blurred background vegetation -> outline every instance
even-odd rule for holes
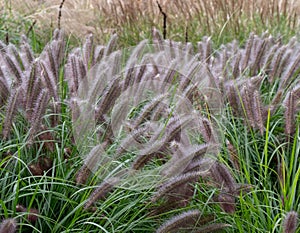
[[[300,21],[300,2],[295,0],[251,0],[247,1],[241,0],[157,0],[74,0],[63,1],[59,0],[37,0],[33,1],[9,0],[2,0],[0,4],[1,14],[0,39],[13,42],[18,40],[20,34],[25,34],[40,43],[35,45],[38,52],[41,48],[39,44],[47,42],[51,36],[54,29],[58,27],[58,14],[61,9],[61,20],[60,25],[70,36],[72,43],[78,45],[87,34],[93,33],[98,43],[106,43],[112,33],[118,33],[120,45],[128,46],[137,44],[140,40],[150,38],[153,26],[163,32],[163,16],[158,4],[166,15],[166,38],[180,41],[198,42],[204,36],[211,36],[216,46],[237,39],[242,43],[248,38],[250,32],[260,34],[266,31],[275,36],[280,33],[284,40],[298,34]]]

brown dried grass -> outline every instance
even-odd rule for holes
[[[104,42],[112,32],[123,32],[127,29],[140,31],[136,33],[142,33],[141,28],[146,29],[150,32],[153,26],[161,28],[162,22],[162,17],[157,4],[158,1],[167,15],[168,31],[177,27],[183,29],[187,26],[191,27],[189,33],[201,31],[204,34],[222,33],[225,29],[230,31],[236,35],[247,28],[246,23],[252,23],[254,28],[263,25],[279,25],[283,18],[279,16],[284,16],[288,27],[295,28],[299,26],[300,4],[298,0],[251,0],[247,1],[241,0],[187,0],[183,1],[179,0],[82,0],[68,0],[63,4],[61,23],[62,27],[69,33],[71,33],[81,38],[92,32],[100,42]],[[36,20],[37,24],[36,27],[53,30],[58,24],[58,13],[61,0],[29,0],[27,1],[15,0],[1,2],[0,6],[2,10],[12,9],[11,13],[16,17],[20,15],[28,19]],[[169,38],[176,37],[175,33],[169,33]],[[189,25],[196,21],[196,26]]]

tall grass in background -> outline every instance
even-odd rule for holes
[[[205,35],[211,36],[218,45],[236,39],[244,41],[252,31],[257,34],[267,31],[273,34],[280,33],[284,38],[288,38],[296,34],[299,26],[300,5],[299,1],[279,0],[272,0],[268,1],[258,0],[243,1],[227,0],[222,1],[214,0],[189,0],[185,1],[175,0],[161,0],[157,1],[149,0],[101,0],[97,1],[89,0],[71,0],[64,2],[62,9],[61,26],[68,32],[72,33],[73,37],[82,39],[89,33],[93,33],[99,43],[106,43],[111,33],[118,33],[121,45],[135,45],[141,40],[150,37],[153,26],[163,31],[163,17],[158,6],[158,2],[167,17],[167,38],[182,41],[196,42]],[[43,38],[49,39],[50,32],[57,28],[58,11],[61,1],[57,0],[52,1],[48,0],[37,1],[1,0],[1,12],[5,19],[1,27],[3,37],[7,33],[12,39],[16,33],[27,33],[30,26],[34,25],[31,31]]]

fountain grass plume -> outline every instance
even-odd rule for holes
[[[296,121],[295,123],[296,117],[296,105],[297,105],[294,93],[292,92],[294,91],[289,91],[286,97],[286,98],[283,103],[284,107],[285,130],[285,134],[287,138],[288,142],[293,135],[294,135],[295,131],[295,127]]]
[[[6,79],[5,79],[1,69],[0,67],[0,103],[1,105],[5,105],[10,95],[10,90],[7,83]]]
[[[94,205],[96,201],[101,200],[110,192],[119,181],[120,180],[116,177],[111,177],[113,178],[107,178],[109,179],[105,180],[95,189],[87,200],[84,206],[84,209],[88,209]]]
[[[167,197],[170,191],[175,189],[180,190],[181,186],[185,185],[188,183],[194,183],[202,176],[207,174],[206,172],[196,171],[198,172],[193,172],[187,173],[180,175],[175,176],[165,183],[161,185],[156,193],[152,196],[151,201],[151,202],[155,202],[159,200],[161,198]]]
[[[20,103],[20,99],[22,98],[22,91],[23,91],[21,87],[20,87],[15,90],[14,90],[9,99],[6,106],[6,114],[4,122],[2,128],[2,133],[3,139],[7,139],[10,133],[12,123],[13,123],[14,116],[16,115],[17,111],[17,109]]]
[[[184,231],[183,232],[207,233],[217,231],[231,226],[230,224],[220,223],[208,223],[211,219],[212,218],[203,216],[201,212],[198,210],[189,210],[175,216],[168,220],[156,230],[156,233],[172,233]]]
[[[198,210],[190,210],[176,216],[170,219],[161,226],[156,230],[156,233],[167,233],[174,232],[178,231],[178,229],[183,227],[194,226],[195,222],[196,224],[198,220],[201,216],[201,212]]]
[[[217,183],[218,186],[229,191],[229,192],[233,192],[236,188],[236,182],[233,176],[226,166],[225,165],[218,162],[215,162],[211,168],[210,171],[210,173],[213,178]]]
[[[286,233],[296,233],[299,220],[298,219],[298,213],[295,211],[289,211],[286,215],[283,224],[283,232]]]
[[[15,219],[4,219],[1,224],[0,227],[0,233],[15,233],[17,230],[17,224]]]
[[[47,107],[49,99],[49,95],[47,90],[43,89],[38,97],[36,103],[35,101],[35,106],[32,113],[32,117],[30,120],[31,126],[29,132],[29,139],[30,143],[33,143],[33,140],[39,130],[41,125],[42,125],[42,119],[46,112]]]

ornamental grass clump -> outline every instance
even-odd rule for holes
[[[18,116],[23,120],[26,146],[44,142],[46,154],[26,163],[26,169],[34,179],[44,179],[64,173],[64,168],[71,167],[74,174],[74,197],[80,195],[80,204],[75,209],[88,216],[90,209],[97,215],[110,199],[124,190],[136,191],[141,190],[145,191],[143,203],[147,212],[160,226],[156,232],[174,232],[178,229],[183,232],[211,232],[225,228],[231,229],[234,224],[228,224],[225,218],[219,219],[212,209],[204,214],[193,205],[201,188],[197,187],[200,183],[211,192],[206,204],[211,208],[217,207],[223,215],[234,217],[238,215],[245,195],[249,198],[257,187],[250,184],[249,173],[245,179],[240,177],[246,167],[240,152],[243,148],[233,141],[232,133],[219,131],[219,126],[236,124],[244,134],[250,133],[254,140],[248,142],[249,146],[265,136],[269,141],[268,128],[278,129],[278,135],[272,134],[271,140],[285,144],[280,151],[291,145],[297,131],[300,62],[298,55],[300,44],[294,39],[285,44],[281,40],[266,33],[261,36],[251,34],[244,47],[240,47],[236,41],[223,45],[216,50],[211,37],[205,37],[194,47],[190,44],[163,39],[158,30],[153,29],[153,44],[144,39],[135,47],[117,51],[117,35],[113,34],[107,45],[97,45],[92,35],[88,36],[82,47],[67,52],[65,39],[61,30],[55,30],[53,40],[47,44],[40,55],[34,55],[25,36],[19,48],[11,44],[0,43],[0,93],[3,142],[7,142],[14,137]],[[278,150],[274,150],[271,161],[261,161],[254,166],[261,166],[266,170],[253,173],[254,180],[258,180],[271,169],[278,170],[279,190],[287,183],[286,175],[298,174],[293,165],[292,172],[287,172],[284,152],[277,157]],[[51,129],[61,129],[65,123],[70,128],[67,134],[68,143],[75,149],[68,153],[73,161],[72,152],[78,153],[82,164],[74,166],[62,160],[59,147],[64,145],[56,140],[56,135]],[[294,230],[296,216],[289,214],[285,221],[284,228]],[[23,159],[24,154],[17,151],[11,158]],[[270,150],[266,142],[263,155],[268,157]],[[159,220],[162,215],[169,219],[164,224]],[[111,207],[105,209],[105,214],[111,214]],[[42,213],[42,209],[37,209],[33,216]],[[227,160],[233,165],[234,169],[228,168]],[[85,191],[84,196],[78,194]]]
[[[10,44],[2,49],[0,59],[2,63],[1,82],[3,86],[1,94],[2,100],[5,105],[5,117],[2,128],[2,135],[5,140],[10,136],[12,124],[15,117],[18,113],[22,114],[30,125],[29,131],[29,144],[33,143],[34,139],[39,132],[39,128],[43,123],[43,119],[49,109],[52,113],[51,120],[51,125],[54,126],[59,123],[57,118],[60,113],[61,100],[59,90],[59,71],[65,53],[64,49],[65,43],[63,33],[57,30],[53,34],[53,39],[44,49],[39,57],[35,57],[26,38],[23,36],[22,44],[19,51],[14,45]]]

